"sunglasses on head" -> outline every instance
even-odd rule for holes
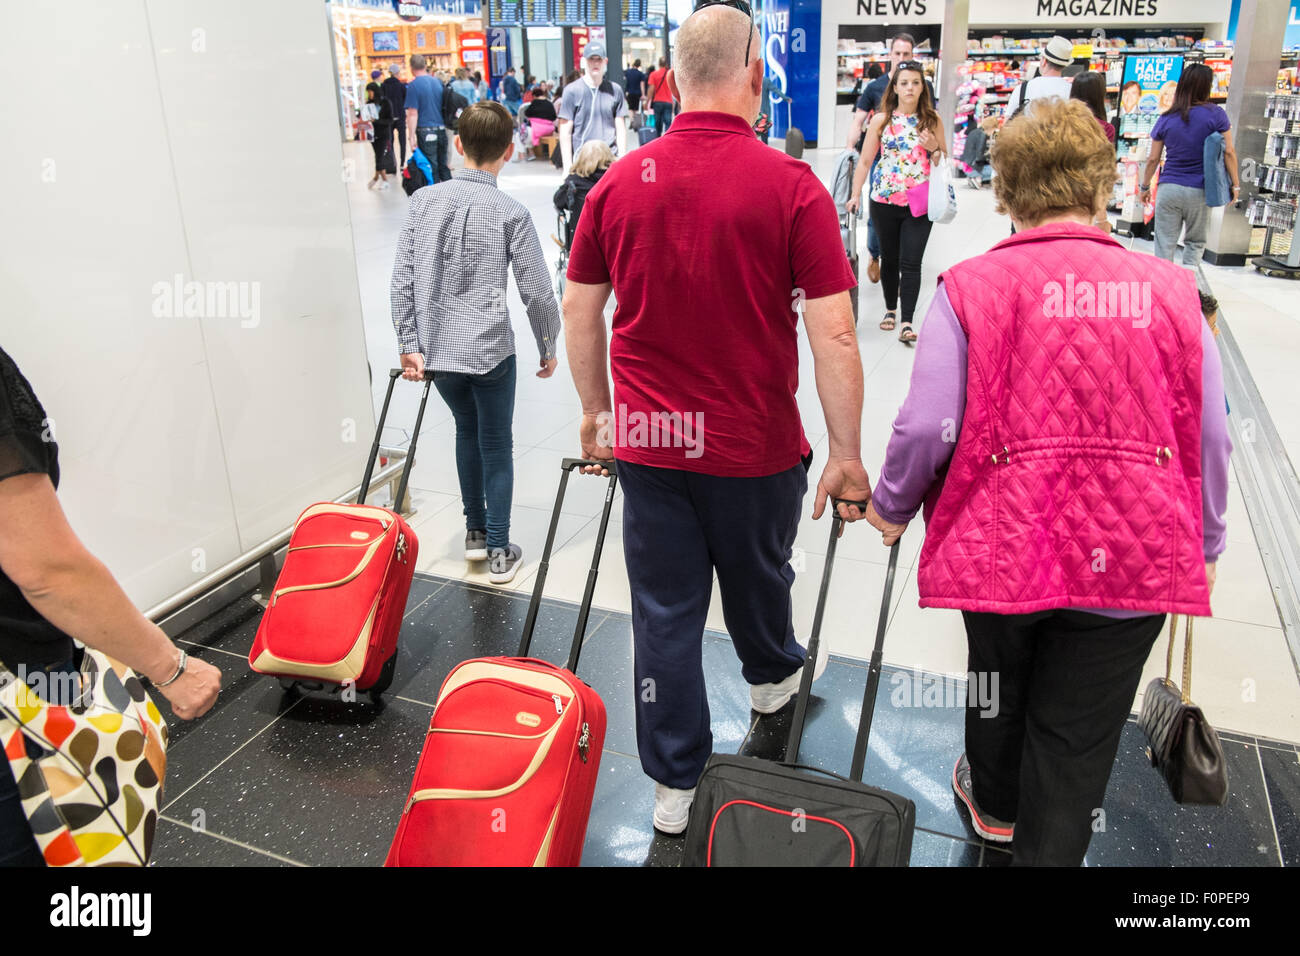
[[[697,12],[707,7],[718,5],[730,7],[743,13],[750,18],[751,30],[747,35],[745,53],[745,64],[747,68],[749,56],[749,49],[752,37],[753,15],[751,5],[743,0],[698,0],[692,12]]]

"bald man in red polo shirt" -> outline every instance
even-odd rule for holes
[[[859,454],[863,379],[848,291],[856,284],[843,250],[834,202],[807,164],[761,144],[752,129],[763,87],[761,43],[748,15],[719,4],[695,12],[682,24],[669,85],[683,110],[667,134],[615,163],[588,196],[572,249],[563,304],[568,356],[583,407],[580,437],[584,458],[616,458],[624,496],[624,544],[632,597],[638,746],[644,771],[656,782],[655,827],[670,834],[684,830],[696,782],[713,748],[702,663],[702,636],[716,571],[727,625],[757,712],[773,713],[796,693],[805,654],[792,627],[790,557],[805,497],[811,453],[797,407],[799,313],[803,314],[828,432],[827,461],[819,480],[813,516],[820,517],[828,497],[867,501],[871,486]],[[608,353],[614,384],[613,402],[608,389],[604,308],[612,290],[617,298]],[[857,521],[859,509],[840,505],[841,516]]]

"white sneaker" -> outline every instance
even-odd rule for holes
[[[690,807],[695,793],[695,789],[684,790],[671,788],[656,782],[653,821],[655,829],[667,834],[680,834],[687,828]]]
[[[751,708],[761,714],[775,713],[785,706],[797,693],[802,677],[802,666],[780,682],[755,685],[751,685]],[[814,671],[814,682],[822,676],[825,671],[829,658],[829,643],[823,640],[819,644],[818,656]]]

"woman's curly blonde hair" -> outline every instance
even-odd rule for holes
[[[1117,180],[1115,151],[1094,115],[1082,101],[1051,97],[1032,100],[1021,114],[1004,125],[991,148],[990,156],[996,174],[993,181],[997,212],[1011,215],[1024,228],[1032,228],[1046,219],[1076,211],[1091,217],[1105,207]]]

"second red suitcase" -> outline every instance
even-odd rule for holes
[[[349,684],[377,698],[392,682],[398,638],[418,554],[418,538],[397,511],[364,503],[379,451],[380,436],[400,369],[390,370],[390,381],[356,505],[322,501],[307,508],[295,522],[284,563],[259,626],[249,657],[250,667],[257,672],[277,676],[286,684],[297,682],[324,686]],[[395,502],[402,502],[414,460],[415,448],[433,374],[426,373],[422,398]]]
[[[580,862],[606,729],[606,712],[600,697],[575,674],[592,602],[600,558],[617,481],[613,462],[599,462],[610,471],[599,531],[566,668],[528,657],[568,479],[573,469],[597,463],[567,458],[517,657],[478,658],[466,661],[451,670],[440,691],[411,788],[385,866],[576,866]]]

